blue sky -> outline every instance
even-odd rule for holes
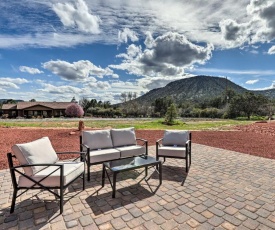
[[[139,96],[152,89],[165,86],[168,82],[197,75],[205,75],[227,77],[232,81],[248,89],[272,89],[275,79],[275,0],[244,0],[240,1],[230,0],[213,0],[209,1],[199,0],[141,0],[137,1],[115,0],[76,0],[72,1],[64,0],[0,0],[0,98],[10,98],[28,101],[33,98],[39,101],[69,101],[74,97],[78,100],[84,97],[90,99],[94,98],[104,101],[119,102],[121,92],[136,92]]]

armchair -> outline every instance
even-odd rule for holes
[[[191,132],[183,130],[166,130],[165,129],[163,138],[160,139],[156,141],[156,157],[157,161],[160,157],[164,157],[164,163],[166,158],[174,158],[185,159],[186,161],[186,172],[188,172],[191,164]]]
[[[43,138],[27,143],[21,144],[17,144],[12,147],[12,152],[15,154],[9,153],[7,154],[13,187],[14,189],[10,213],[14,213],[16,198],[20,196],[31,189],[44,189],[51,193],[60,199],[60,213],[63,213],[63,198],[64,190],[79,177],[81,177],[83,181],[83,191],[85,188],[85,181],[84,177],[85,173],[85,163],[78,160],[81,158],[85,159],[85,153],[79,152],[68,152],[56,153],[52,146],[48,137],[43,137]],[[80,156],[72,161],[59,161],[57,154],[65,154],[79,154]],[[16,157],[19,161],[19,165],[15,167],[14,160]],[[18,196],[17,194],[19,190],[24,190]],[[60,190],[60,194],[54,191],[56,189]]]

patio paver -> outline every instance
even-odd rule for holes
[[[267,159],[197,144],[192,145],[192,163],[189,173],[185,173],[185,161],[177,159],[167,159],[163,167],[163,184],[158,188],[158,174],[154,172],[151,179],[147,182],[143,179],[142,169],[119,174],[117,184],[117,196],[113,199],[110,185],[107,179],[105,187],[101,188],[101,166],[92,166],[91,182],[87,182],[85,191],[81,190],[81,180],[77,181],[68,188],[69,193],[65,195],[64,213],[59,216],[59,205],[54,196],[47,192],[30,191],[18,198],[14,214],[8,214],[13,190],[9,170],[0,170],[0,229],[131,229],[215,229],[275,229],[275,160]],[[154,156],[155,146],[149,146],[149,154]],[[183,178],[184,185],[180,186]],[[150,169],[151,174],[154,169]]]

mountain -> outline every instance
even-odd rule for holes
[[[138,98],[136,100],[140,103],[150,104],[154,102],[157,98],[161,98],[166,96],[170,96],[176,102],[187,100],[192,101],[200,101],[210,99],[222,95],[226,92],[226,89],[230,89],[235,91],[237,93],[243,93],[250,90],[248,90],[236,84],[225,78],[209,76],[197,76],[193,77],[187,78],[171,82],[164,87],[155,89],[152,90]],[[262,94],[261,92],[258,93]]]

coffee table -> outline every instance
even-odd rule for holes
[[[140,168],[145,168],[145,176],[149,175],[148,174],[148,167],[150,166],[155,167],[156,171],[158,171],[160,185],[162,182],[162,167],[161,162],[150,156],[145,155],[134,157],[133,157],[116,160],[103,163],[102,178],[102,187],[104,187],[105,183],[105,172],[110,182],[112,189],[112,197],[115,198],[116,188],[116,181],[117,175],[118,173],[133,170]],[[112,172],[113,176],[113,178],[112,183],[108,173],[107,169]],[[147,180],[151,179],[149,177]]]

